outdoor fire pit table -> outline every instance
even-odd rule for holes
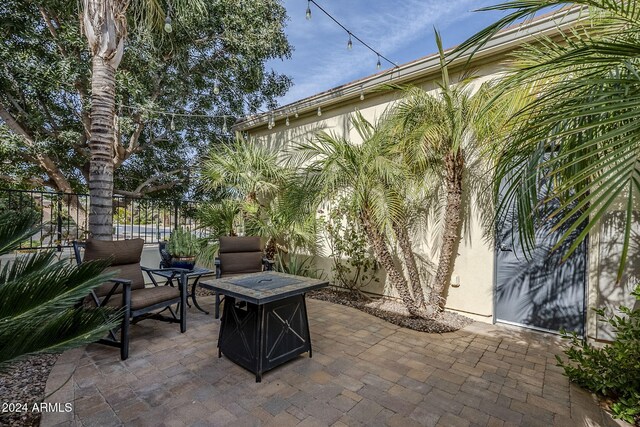
[[[260,272],[201,282],[199,286],[225,295],[225,300],[218,341],[219,357],[223,354],[231,360],[256,374],[256,382],[260,382],[263,373],[306,352],[312,357],[312,352],[305,298],[306,292],[328,286],[328,281],[274,272]],[[242,300],[247,304],[235,304]]]

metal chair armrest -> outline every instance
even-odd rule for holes
[[[152,268],[141,266],[141,268],[143,271],[152,273],[156,272],[169,271],[173,271],[177,273],[183,273],[181,272],[187,273],[191,271],[187,269],[174,267],[160,268]]]
[[[132,285],[132,281],[128,279],[125,279],[113,278],[108,280],[109,282],[113,282],[113,283],[131,286]]]

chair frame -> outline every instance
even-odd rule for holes
[[[98,339],[99,343],[119,348],[121,353],[121,360],[127,360],[129,353],[129,334],[130,324],[149,318],[172,323],[180,323],[180,332],[185,333],[187,328],[186,319],[186,299],[187,295],[186,288],[186,274],[189,270],[178,268],[162,268],[154,269],[141,266],[141,270],[147,274],[155,287],[159,286],[153,275],[156,271],[173,271],[181,274],[178,283],[180,295],[179,297],[164,301],[136,310],[131,309],[132,280],[113,278],[108,281],[114,284],[101,301],[93,289],[90,293],[91,298],[97,307],[106,307],[109,300],[115,293],[118,287],[122,285],[122,301],[123,317],[120,328],[120,341],[116,335],[117,329],[109,330],[109,338]],[[72,241],[75,259],[79,266],[82,262],[81,250],[86,246],[84,242]],[[169,310],[172,317],[164,316],[160,313],[153,313],[157,309]],[[171,306],[178,303],[179,318],[174,312]],[[142,291],[145,289],[133,290],[133,292]]]

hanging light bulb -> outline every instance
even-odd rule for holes
[[[167,33],[171,33],[173,29],[172,26],[171,12],[171,8],[169,8],[167,12],[167,14],[165,18],[164,29],[165,32]]]
[[[294,117],[296,118],[300,117],[299,116],[297,109],[295,111]]]
[[[377,69],[380,69],[381,67],[380,55],[378,54],[376,66]]]
[[[352,50],[353,45],[352,40],[351,34],[349,31],[349,37],[347,45],[347,49],[350,50]]]
[[[226,116],[224,116],[223,119],[223,125],[222,132],[226,134],[227,133],[228,133],[227,123],[226,118]]]
[[[285,124],[287,127],[290,126],[290,122],[288,114],[286,117]]]
[[[322,112],[321,107],[318,107],[317,112],[317,116],[321,116],[322,114]]]
[[[219,86],[217,81],[218,80],[214,81],[214,86],[213,91],[214,95],[218,95],[220,92]]]
[[[363,85],[361,85],[360,88],[360,99],[362,102],[365,98],[364,94]]]
[[[310,4],[310,0],[308,0],[308,5],[306,11],[306,19],[309,20],[310,20],[312,15],[311,14]]]
[[[175,114],[173,114],[171,119],[170,126],[171,131],[175,131],[175,124],[174,120]]]

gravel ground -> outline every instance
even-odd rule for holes
[[[50,372],[58,357],[58,354],[44,354],[31,357],[13,364],[9,370],[0,374],[0,426],[38,426],[40,421],[40,413],[31,411],[33,403],[39,403],[43,400],[46,382]],[[21,406],[26,404],[27,411],[14,412],[16,403],[20,405],[20,410],[25,408]]]
[[[339,290],[332,288],[325,288],[307,293],[309,297],[353,307],[392,323],[403,327],[419,331],[431,333],[443,333],[456,331],[473,322],[473,320],[459,314],[450,312],[443,312],[435,319],[426,319],[411,317],[404,306],[399,302],[391,299],[370,299],[360,294]]]
[[[428,333],[443,333],[456,331],[473,322],[470,318],[451,312],[443,312],[435,319],[426,319],[411,317],[404,306],[396,300],[383,298],[375,299],[370,299],[361,294],[330,288],[325,288],[307,293],[308,297],[353,307],[394,324],[407,328]],[[212,295],[214,293],[205,289],[199,288],[195,290],[198,296]]]

